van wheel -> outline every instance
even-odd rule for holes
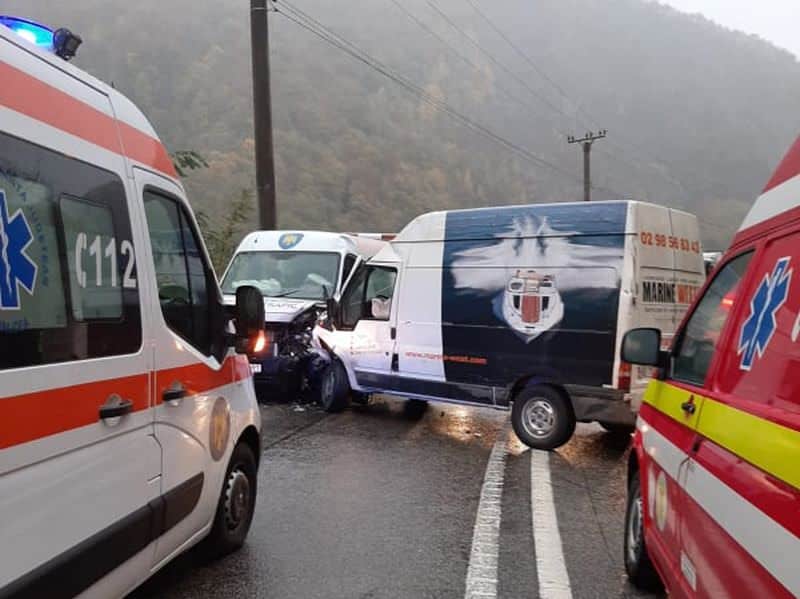
[[[256,460],[251,448],[246,443],[239,443],[234,449],[226,473],[211,532],[202,542],[201,550],[205,557],[215,559],[237,550],[242,546],[249,531],[253,516],[257,493],[257,471]]]
[[[424,400],[414,399],[407,399],[403,407],[403,410],[405,417],[411,420],[420,420],[424,415],[428,408],[428,402]]]
[[[561,446],[570,439],[574,431],[576,423],[571,406],[566,398],[552,387],[542,385],[524,389],[518,394],[513,403],[511,420],[515,432],[522,442],[532,448],[544,450],[551,450]]]
[[[321,378],[319,390],[319,402],[324,411],[331,413],[339,412],[346,408],[348,403],[348,398],[350,390],[346,372],[340,361],[333,359],[325,369]]]
[[[633,475],[629,487],[625,521],[624,560],[626,572],[631,583],[638,588],[647,591],[660,591],[663,586],[647,551],[644,535],[644,506],[641,492],[639,472]]]

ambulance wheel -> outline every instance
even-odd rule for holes
[[[205,558],[214,559],[224,556],[238,549],[243,545],[250,528],[254,512],[257,492],[257,464],[252,450],[246,443],[239,443],[234,449],[225,475],[212,529],[200,547]]]
[[[552,387],[542,385],[524,389],[516,396],[513,403],[511,419],[513,428],[520,440],[531,448],[543,450],[552,450],[566,443],[571,437],[575,429],[576,422],[569,400]]]
[[[319,402],[324,411],[331,413],[339,412],[347,407],[350,390],[346,372],[340,361],[333,359],[323,372],[321,379],[319,391]]]
[[[644,535],[644,505],[641,493],[639,472],[633,476],[629,486],[625,523],[624,554],[625,568],[630,582],[639,589],[650,591],[659,591],[662,587],[661,582],[647,551]]]

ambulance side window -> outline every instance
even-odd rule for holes
[[[673,357],[671,378],[696,385],[703,385],[727,319],[735,304],[739,287],[753,254],[748,252],[731,260],[719,271],[697,306],[680,335]]]
[[[204,259],[198,237],[185,210],[176,199],[147,189],[144,193],[144,201],[156,274],[159,300],[165,321],[172,330],[206,355],[216,354],[215,348],[218,335],[215,335],[212,303],[216,300],[216,287],[212,284],[213,276]]]
[[[122,180],[116,174],[0,132],[0,370],[131,354],[141,349],[142,333],[136,261],[126,195]]]

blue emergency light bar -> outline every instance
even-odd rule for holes
[[[15,32],[19,36],[40,47],[52,50],[54,33],[53,30],[43,25],[21,18],[0,15],[0,25],[3,25]]]
[[[25,19],[17,17],[0,15],[0,24],[15,32],[18,36],[39,47],[54,53],[67,61],[72,58],[82,42],[81,38],[65,28],[54,30],[41,24]]]

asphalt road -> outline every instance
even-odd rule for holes
[[[482,561],[484,550],[472,551],[473,532],[490,454],[498,438],[507,452],[499,473],[503,481],[500,507],[482,505],[481,511],[497,518],[495,596],[505,598],[540,597],[540,585],[549,583],[553,569],[564,572],[574,598],[645,597],[626,584],[622,563],[622,538],[625,498],[625,440],[605,433],[596,425],[580,425],[572,441],[556,452],[534,456],[507,428],[508,413],[433,404],[421,417],[405,413],[405,402],[383,398],[368,406],[354,408],[338,415],[327,415],[312,407],[298,412],[291,404],[262,406],[264,454],[259,475],[259,499],[247,544],[235,554],[212,564],[201,564],[192,552],[169,565],[133,595],[137,598],[214,598],[247,597],[312,599],[465,598],[470,561]],[[533,529],[531,471],[534,462],[549,469],[562,557],[544,546],[537,557]]]

